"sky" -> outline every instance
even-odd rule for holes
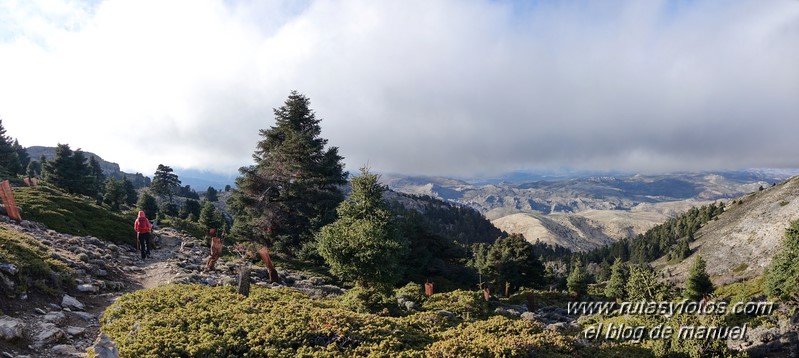
[[[653,1],[403,1],[117,0],[93,1],[55,0],[0,0],[0,117],[7,132],[24,146],[68,144],[120,164],[123,170],[151,175],[159,164],[232,175],[242,166],[251,164],[259,130],[274,125],[273,108],[280,107],[293,89],[308,96],[330,146],[338,146],[350,173],[365,165],[379,172],[451,176],[482,176],[518,170],[555,169],[640,172],[645,173],[751,168],[798,168],[799,156],[799,1]]]

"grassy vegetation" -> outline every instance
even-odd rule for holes
[[[16,289],[19,293],[28,291],[30,284],[46,293],[55,293],[54,289],[50,287],[70,283],[69,268],[62,263],[51,258],[47,247],[31,237],[14,230],[5,224],[0,224],[0,262],[13,264],[17,267],[19,282]],[[56,277],[51,277],[51,272],[57,273]],[[51,281],[57,277],[57,282]]]
[[[462,292],[439,294],[422,303],[422,310],[399,317],[354,312],[343,308],[339,298],[315,299],[289,289],[268,289],[254,286],[249,297],[240,296],[230,287],[208,287],[196,285],[168,285],[126,294],[104,312],[102,330],[117,343],[121,357],[208,357],[231,356],[266,357],[300,356],[307,357],[349,357],[353,356],[392,357],[484,357],[489,356],[522,357],[528,356],[573,357],[653,356],[639,347],[586,347],[578,344],[575,337],[544,329],[540,323],[488,314],[483,306],[475,301],[476,293]],[[471,312],[470,319],[454,318],[437,313],[438,308],[461,313]]]
[[[735,273],[739,273],[742,272],[748,268],[748,265],[744,263],[741,264],[733,269],[732,271]]]
[[[51,186],[38,186],[34,187],[21,187],[13,189],[16,203],[23,209],[23,219],[41,222],[49,228],[58,232],[79,236],[93,236],[116,243],[133,243],[135,239],[133,224],[135,217],[135,213],[116,213],[96,204],[93,199],[83,196],[71,195]]]

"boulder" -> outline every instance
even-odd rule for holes
[[[84,310],[85,306],[85,305],[73,297],[65,294],[62,300],[61,306],[65,308],[67,308],[80,311]]]
[[[24,322],[21,320],[7,316],[2,316],[0,319],[0,338],[9,341],[14,340],[18,338],[22,338],[24,335]]]
[[[86,329],[87,328],[73,326],[69,326],[65,328],[65,332],[70,336],[81,336],[85,333]]]
[[[78,291],[82,292],[86,292],[95,293],[99,291],[98,287],[91,284],[81,284],[77,286]]]
[[[51,348],[51,352],[58,355],[63,356],[68,356],[77,354],[79,352],[74,346],[62,344],[61,345],[57,345]]]
[[[110,340],[108,336],[103,333],[101,333],[91,348],[94,352],[94,356],[97,358],[118,358],[119,354],[118,350],[114,342]]]
[[[85,312],[71,312],[75,315],[86,321],[91,321],[96,319],[97,318],[93,315],[89,313]]]
[[[18,270],[17,266],[9,263],[0,263],[0,271],[5,272],[13,276],[17,274]]]
[[[62,324],[66,319],[65,313],[61,312],[49,312],[43,317],[44,321],[58,325]]]
[[[51,323],[41,323],[39,326],[39,331],[33,338],[35,346],[41,346],[58,342],[65,338],[65,333],[60,329]]]

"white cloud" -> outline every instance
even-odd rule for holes
[[[494,2],[429,1],[261,2],[110,0],[91,6],[70,1],[47,0],[39,3],[13,2],[0,6],[0,20],[15,18],[0,25],[0,112],[8,132],[24,145],[54,145],[57,141],[92,151],[125,167],[150,174],[158,164],[228,172],[249,163],[260,129],[273,124],[272,108],[281,105],[291,88],[309,95],[331,145],[339,146],[351,171],[368,161],[377,170],[434,174],[476,174],[523,168],[560,167],[654,171],[770,166],[799,166],[793,148],[799,113],[799,47],[799,3],[794,1],[704,2],[677,6],[675,2],[541,2],[523,9],[517,4]]]

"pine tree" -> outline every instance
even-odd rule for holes
[[[27,151],[24,147],[20,145],[17,139],[15,139],[12,145],[17,154],[18,160],[21,168],[26,169],[30,162],[30,158]]]
[[[26,175],[31,178],[35,177],[39,177],[41,172],[41,167],[40,162],[33,160],[35,161],[30,161],[26,169]]]
[[[202,206],[202,209],[200,213],[198,222],[207,230],[210,229],[220,229],[223,227],[224,223],[223,217],[216,207],[214,206],[212,202],[205,200]]]
[[[206,199],[209,201],[214,202],[218,201],[218,199],[217,190],[214,188],[210,186],[209,186],[206,192]]]
[[[124,201],[127,206],[133,206],[138,200],[138,194],[133,184],[127,177],[128,176],[123,176],[122,181],[122,186],[125,193],[125,199]]]
[[[656,272],[647,264],[640,264],[629,266],[629,278],[625,287],[626,295],[626,299],[630,301],[661,301],[665,300],[670,296],[671,288],[668,284],[659,282]]]
[[[2,119],[0,119],[0,176],[14,176],[19,173],[21,173],[22,168],[20,164],[17,152],[14,148],[10,137],[6,135],[6,130],[2,123]]]
[[[766,274],[765,287],[765,291],[769,296],[774,297],[791,302],[795,302],[799,301],[799,220],[792,222],[785,232],[785,237],[782,248],[774,257]]]
[[[629,277],[629,272],[624,262],[620,258],[616,258],[615,262],[611,267],[611,274],[610,279],[605,289],[605,296],[619,300],[623,300],[626,296],[625,287]]]
[[[544,268],[535,253],[533,245],[526,241],[522,235],[515,234],[504,238],[498,238],[490,247],[480,242],[473,247],[475,251],[473,266],[494,290],[502,291],[508,285],[509,292],[515,291],[522,287],[532,288],[543,284]]]
[[[161,197],[168,197],[171,203],[181,183],[177,175],[173,173],[173,169],[171,167],[161,164],[159,164],[153,178],[150,188],[153,193]]]
[[[587,294],[588,282],[588,275],[581,262],[582,261],[576,260],[572,267],[572,270],[567,279],[567,287],[569,292],[574,295],[579,299],[583,297]]]
[[[241,176],[236,180],[237,188],[228,204],[235,217],[233,231],[234,235],[274,246],[276,251],[296,257],[302,247],[312,245],[314,234],[318,229],[334,220],[336,207],[344,199],[339,187],[346,183],[347,173],[343,172],[342,158],[335,147],[324,148],[328,141],[320,137],[321,132],[320,121],[309,107],[311,100],[293,90],[282,107],[274,110],[276,124],[267,130],[260,130],[261,139],[253,156],[256,165],[240,168]]]
[[[138,209],[144,211],[147,218],[151,220],[155,218],[158,212],[158,205],[156,199],[146,191],[140,195],[136,205]]]
[[[690,269],[685,284],[683,295],[686,299],[699,300],[713,292],[714,287],[706,271],[706,263],[698,254],[697,257]]]
[[[190,221],[196,221],[200,217],[202,208],[201,204],[197,200],[189,199],[184,202],[183,208],[182,206],[179,213],[179,217],[183,219],[189,219],[191,216],[194,219]]]
[[[121,205],[125,199],[125,194],[124,189],[121,183],[114,178],[110,177],[106,182],[104,189],[105,193],[103,197],[103,202],[110,207],[112,211],[120,211]]]
[[[44,165],[44,169],[47,174],[45,178],[46,181],[72,194],[87,194],[89,191],[86,187],[89,176],[87,167],[85,163],[85,157],[80,149],[73,152],[70,148],[68,144],[58,144],[55,151],[55,158],[51,161],[47,161]]]
[[[331,268],[331,272],[343,279],[354,281],[359,287],[385,289],[393,286],[402,275],[401,260],[407,249],[407,240],[398,233],[393,216],[387,209],[382,197],[385,188],[379,182],[379,177],[362,167],[361,175],[352,179],[352,193],[337,209],[339,219],[323,227],[318,234],[318,251]]]
[[[89,160],[89,166],[88,164],[89,174],[89,179],[94,193],[102,193],[107,185],[105,176],[100,165],[95,156],[91,156]]]

